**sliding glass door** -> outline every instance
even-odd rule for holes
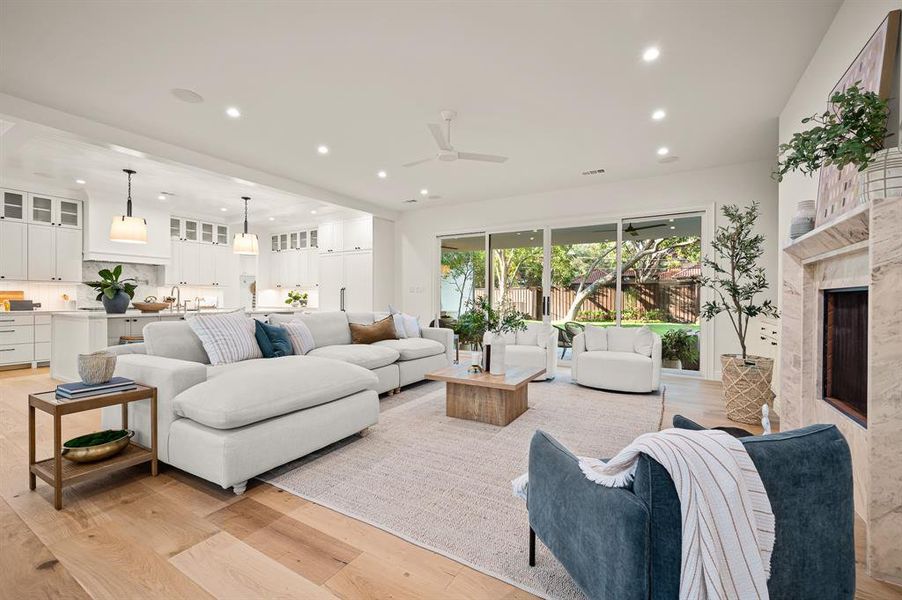
[[[546,322],[559,329],[561,360],[570,360],[572,338],[588,325],[637,327],[647,326],[664,339],[666,368],[699,373],[702,342],[700,333],[701,267],[702,212],[605,221],[596,224],[565,227],[538,227],[440,238],[441,250],[440,318],[450,327],[467,308],[467,302],[487,294],[493,306],[504,304],[526,314],[530,320]]]

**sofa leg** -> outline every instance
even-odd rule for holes
[[[358,435],[362,438],[367,437],[370,433],[370,428],[368,427],[358,432]]]
[[[529,566],[534,568],[535,564],[535,533],[534,531],[530,526],[529,531]]]
[[[237,495],[243,495],[246,490],[247,485],[248,481],[243,481],[233,486],[233,492]]]
[[[396,395],[398,393],[401,393],[401,388],[400,386],[396,388],[395,391]]]

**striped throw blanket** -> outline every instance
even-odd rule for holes
[[[734,599],[768,599],[767,583],[770,575],[770,560],[775,537],[774,516],[760,476],[741,442],[724,431],[669,429],[655,433],[644,434],[607,462],[588,458],[579,458],[580,469],[591,481],[610,487],[623,487],[633,479],[640,452],[646,454],[661,464],[671,476],[681,503],[682,523],[682,558],[679,596],[681,600]]]

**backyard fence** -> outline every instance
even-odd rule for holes
[[[696,282],[679,281],[671,282],[623,283],[623,318],[627,320],[649,319],[680,323],[697,323],[700,311],[700,285]],[[613,320],[616,308],[616,287],[601,287],[584,300],[576,316],[577,320],[596,321]],[[542,290],[535,287],[508,288],[507,296],[515,308],[537,320],[541,320]],[[565,318],[577,294],[576,289],[553,287],[551,291],[551,320],[561,320]],[[476,289],[476,296],[485,296],[485,289]]]

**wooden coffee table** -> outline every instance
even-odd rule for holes
[[[518,367],[510,368],[502,375],[493,375],[489,373],[468,373],[468,365],[454,365],[425,375],[427,379],[446,382],[446,416],[477,421],[502,426],[507,425],[526,411],[528,407],[528,383],[545,372],[545,368]]]

